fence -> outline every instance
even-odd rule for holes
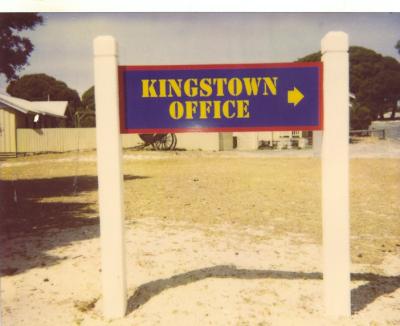
[[[17,129],[17,153],[28,153],[51,152],[64,152],[69,151],[95,149],[96,147],[96,132],[95,128],[45,128],[43,129]],[[134,147],[141,143],[140,139],[137,135],[131,134],[122,135],[123,148]]]
[[[385,139],[385,130],[383,129],[377,129],[375,130],[370,129],[366,130],[350,130],[350,136],[363,137],[368,136],[372,137],[373,136],[377,137],[380,139]]]
[[[63,152],[81,150],[96,149],[96,128],[54,128],[32,129],[17,129],[17,153]],[[194,150],[227,150],[232,149],[232,140],[229,145],[229,140],[232,136],[231,133],[224,133],[220,134],[211,132],[202,134],[196,133],[186,133],[177,135],[177,146],[179,149]],[[138,146],[144,142],[135,134],[122,134],[122,144],[123,148],[128,148]]]
[[[371,130],[377,130],[381,129],[385,130],[385,137],[389,139],[391,139],[400,140],[400,120],[380,120],[378,121],[372,121],[372,122],[369,128]]]

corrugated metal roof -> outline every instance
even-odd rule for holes
[[[56,117],[65,118],[65,113],[68,103],[67,101],[29,101],[22,99],[14,97],[8,95],[0,94],[0,102],[9,107],[16,110],[26,114],[30,112],[44,115],[48,115]]]

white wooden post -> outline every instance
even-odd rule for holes
[[[98,187],[99,199],[102,280],[103,296],[103,310],[105,317],[112,318],[124,317],[126,310],[126,281],[124,235],[123,185],[121,140],[119,122],[118,77],[118,63],[117,44],[114,38],[110,36],[100,36],[94,39],[94,64],[95,86],[96,120],[97,154]]]
[[[324,106],[324,127],[322,143],[322,203],[323,225],[323,253],[324,265],[323,269],[325,310],[328,315],[337,316],[351,316],[350,279],[350,252],[349,197],[349,74],[348,37],[346,33],[340,32],[328,32],[321,41],[321,49],[324,68],[323,86]]]

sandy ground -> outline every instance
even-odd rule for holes
[[[96,199],[95,158],[93,153],[45,155],[2,162],[2,179],[8,187],[17,189],[17,204],[13,211],[9,206],[16,197],[12,190],[2,197],[10,200],[1,212],[17,218],[2,225],[1,245],[1,308],[3,325],[274,325],[400,325],[400,205],[398,199],[400,180],[400,144],[386,141],[380,144],[356,144],[351,146],[352,202],[352,318],[333,319],[324,316],[322,293],[322,265],[320,225],[319,162],[312,151],[225,153],[181,152],[173,153],[145,152],[128,152],[124,155],[128,302],[127,317],[112,321],[103,319],[102,314],[99,230]]]

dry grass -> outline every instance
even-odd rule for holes
[[[352,261],[358,263],[363,263],[376,264],[380,263],[385,252],[393,253],[400,252],[400,202],[399,198],[400,190],[400,159],[353,159],[351,162],[351,181],[350,202],[352,242]]]
[[[237,224],[243,227],[250,226],[267,226],[274,227],[274,235],[279,236],[286,232],[308,232],[319,238],[320,221],[312,216],[318,216],[320,209],[320,187],[318,163],[316,159],[285,159],[273,158],[269,159],[237,157],[233,158],[200,156],[192,160],[182,159],[146,162],[135,161],[126,163],[126,171],[133,171],[137,174],[149,178],[127,182],[126,193],[126,205],[129,218],[140,218],[148,216],[159,216],[166,219],[188,220],[197,223],[209,225],[224,223]]]
[[[321,243],[321,226],[320,161],[315,158],[269,158],[234,155],[225,156],[220,153],[209,154],[197,153],[171,153],[155,159],[128,160],[124,161],[126,218],[134,220],[156,217],[163,221],[185,221],[205,226],[210,235],[220,229],[212,226],[229,224],[245,231],[248,226],[259,228],[261,233],[254,237],[254,241],[283,237],[289,233],[300,233],[305,242]],[[42,155],[25,159],[11,160],[7,163],[29,162],[29,164],[11,165],[1,168],[2,218],[3,230],[11,234],[15,232],[35,232],[51,227],[61,228],[81,225],[76,220],[84,221],[97,216],[96,162],[81,159],[91,157],[92,153],[85,153],[77,159],[76,154]],[[352,258],[355,263],[380,264],[383,252],[395,252],[400,250],[400,203],[398,195],[400,191],[400,159],[352,159],[351,164],[351,212]],[[39,215],[33,222],[27,219],[33,212]],[[14,202],[13,189],[17,189],[18,203]],[[131,156],[144,154],[130,151]],[[35,223],[34,229],[30,223]]]

